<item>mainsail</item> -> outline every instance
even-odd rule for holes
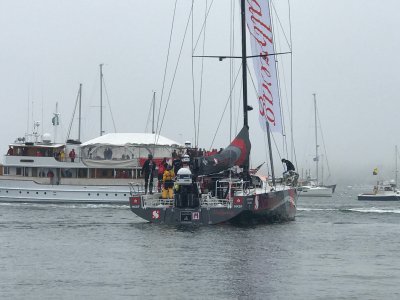
[[[259,118],[260,124],[264,131],[267,131],[267,121],[272,132],[282,132],[282,127],[279,90],[274,53],[273,35],[272,31],[269,0],[248,0],[246,3],[246,21],[250,36],[253,57],[253,63],[258,83],[258,92]]]
[[[223,149],[220,153],[210,156],[205,156],[197,158],[198,165],[196,167],[196,175],[205,175],[218,173],[226,170],[234,166],[239,166],[248,165],[249,160],[249,156],[251,148],[251,144],[249,138],[249,131],[245,125],[239,133],[227,148]]]

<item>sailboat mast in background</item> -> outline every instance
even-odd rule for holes
[[[316,181],[317,185],[319,181],[319,172],[318,174],[319,169],[319,165],[318,144],[318,139],[317,120],[317,106],[316,99],[316,95],[315,93],[313,94],[314,100],[314,106],[315,124],[315,156],[314,160],[316,163]]]
[[[103,116],[103,101],[102,97],[103,87],[102,88],[103,80],[103,73],[102,69],[104,64],[100,64],[100,136],[104,135],[103,134],[103,130],[102,126],[103,120],[102,122]]]

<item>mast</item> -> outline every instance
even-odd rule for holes
[[[248,111],[247,90],[247,60],[246,39],[246,21],[245,4],[245,0],[241,0],[241,26],[242,48],[242,67],[243,89],[243,107],[244,127],[245,125],[248,129],[249,128],[248,123]]]
[[[246,25],[245,0],[241,0],[241,22],[242,56],[242,67],[243,89],[243,110],[244,126],[248,128],[249,128],[248,121],[248,112],[247,89],[247,61],[246,38]],[[246,163],[248,164],[243,166],[243,173],[247,175],[249,174],[249,167],[248,163]]]
[[[398,149],[396,144],[395,149],[395,181],[396,187],[397,189],[398,179],[398,163],[397,159],[398,155]]]
[[[155,134],[155,128],[154,124],[155,126],[154,122],[155,118],[154,120],[155,116],[155,97],[156,93],[154,90],[153,94],[152,109],[153,107],[152,112],[152,134]]]
[[[318,186],[318,173],[319,165],[318,148],[318,144],[317,127],[317,108],[316,99],[316,95],[317,94],[313,93],[314,101],[314,106],[315,124],[315,149],[316,153],[315,157],[316,165],[316,182]]]
[[[78,141],[81,141],[81,106],[82,90],[82,85],[80,82],[79,93],[79,120],[78,118],[79,123],[78,128]]]
[[[103,78],[103,74],[102,70],[103,64],[100,64],[100,136],[102,136],[103,132],[102,126],[103,110],[102,112],[103,107],[102,100],[102,93],[103,89],[102,88]]]

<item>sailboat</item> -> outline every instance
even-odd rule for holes
[[[250,133],[248,122],[248,113],[251,109],[247,103],[247,64],[246,43],[246,21],[254,42],[260,47],[261,41],[256,39],[253,29],[258,31],[258,35],[268,35],[270,49],[257,49],[257,57],[260,68],[266,72],[275,71],[275,66],[274,60],[268,58],[269,53],[273,53],[272,31],[270,21],[270,7],[269,1],[264,1],[256,7],[252,7],[249,1],[241,0],[241,28],[243,93],[242,97],[243,115],[243,127],[230,144],[219,153],[209,156],[196,156],[192,158],[190,166],[184,166],[177,172],[173,198],[162,198],[160,193],[142,195],[132,185],[130,201],[130,207],[133,213],[147,221],[158,224],[178,225],[182,224],[199,225],[209,225],[222,223],[245,224],[253,224],[294,220],[296,214],[297,192],[295,185],[299,176],[295,173],[284,181],[275,180],[271,147],[270,124],[266,116],[264,118],[269,148],[272,178],[251,173],[249,169],[249,158],[251,150]],[[240,167],[243,171],[238,174],[232,174],[231,168]],[[264,24],[265,28],[255,28],[254,20],[260,24]],[[270,32],[259,32],[263,29]],[[274,70],[264,70],[268,67]]]
[[[310,175],[308,175],[306,180],[300,183],[300,185],[298,188],[299,196],[314,197],[332,197],[336,187],[336,184],[330,185],[323,185],[323,173],[322,176],[322,183],[320,182],[319,177],[319,158],[323,156],[319,154],[318,147],[319,149],[318,140],[317,112],[316,93],[313,94],[314,100],[314,105],[315,127],[315,155],[314,159],[316,166],[316,176],[315,180],[312,180]],[[323,170],[323,164],[322,166],[322,172]]]
[[[400,201],[400,191],[398,188],[398,168],[397,164],[398,150],[396,145],[395,150],[395,181],[388,181],[378,180],[376,185],[374,187],[372,193],[363,193],[358,195],[358,200],[375,201]],[[373,172],[373,175],[378,175],[378,171],[376,167]]]

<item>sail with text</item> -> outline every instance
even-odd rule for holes
[[[269,0],[248,0],[246,3],[246,21],[249,32],[253,57],[253,63],[258,84],[258,92],[259,118],[260,124],[264,131],[267,131],[267,121],[272,132],[282,132],[282,127],[280,101],[275,58],[274,53],[273,34],[272,30]]]
[[[204,175],[215,174],[226,170],[234,166],[241,166],[248,165],[249,161],[249,156],[251,148],[251,144],[249,138],[249,133],[248,129],[245,125],[229,146],[222,150],[221,152],[211,156],[205,156],[196,158],[197,162],[196,175]]]

